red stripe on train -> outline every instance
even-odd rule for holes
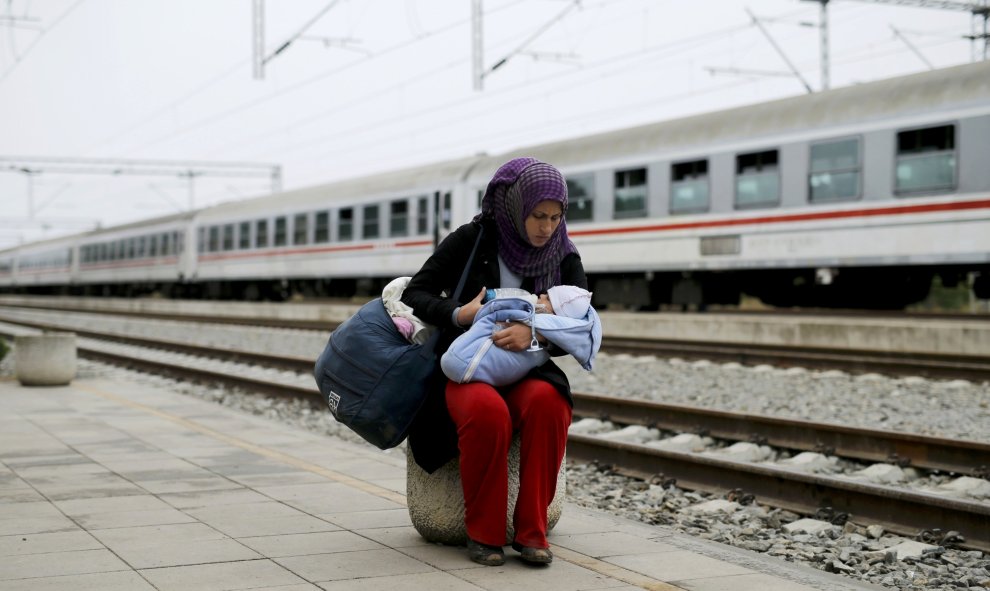
[[[362,244],[360,245],[331,246],[316,248],[307,248],[283,250],[271,250],[263,252],[249,251],[234,253],[199,255],[199,261],[213,261],[254,257],[283,256],[297,254],[311,254],[332,252],[372,250],[380,247],[373,244]],[[415,241],[394,242],[395,247],[433,246],[432,240],[419,240]]]
[[[990,199],[977,201],[881,207],[862,210],[845,210],[747,218],[661,224],[647,226],[581,230],[568,229],[568,234],[573,237],[628,233],[723,227],[745,225],[823,220],[888,215],[895,215],[979,209],[990,207]]]

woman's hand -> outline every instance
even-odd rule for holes
[[[482,306],[481,302],[484,297],[487,289],[483,286],[478,295],[471,301],[461,306],[457,314],[457,321],[460,326],[465,327],[470,326],[473,322],[475,315]]]
[[[493,334],[492,339],[495,346],[505,350],[517,352],[525,350],[530,347],[532,339],[532,329],[525,324],[518,322],[513,322],[506,328]],[[544,343],[545,339],[537,332],[537,338],[539,342]]]

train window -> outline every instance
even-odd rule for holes
[[[677,163],[671,165],[671,192],[670,213],[694,213],[708,211],[710,206],[709,197],[708,160],[699,160]]]
[[[377,238],[379,235],[379,205],[371,205],[363,207],[363,227],[362,238]]]
[[[451,214],[451,192],[447,192],[443,194],[443,205],[441,213],[442,227],[445,230],[450,230],[452,217]]]
[[[636,217],[643,217],[647,215],[647,172],[645,168],[639,168],[615,172],[615,194],[614,219]]]
[[[861,176],[859,138],[854,138],[824,142],[810,145],[809,200],[814,203],[857,199],[860,195],[860,180]]]
[[[238,223],[238,249],[243,250],[251,248],[251,223],[246,221]]]
[[[427,234],[429,229],[428,221],[429,217],[429,200],[427,196],[418,197],[417,204],[418,202],[417,211],[417,234],[422,235]]]
[[[287,219],[284,215],[279,217],[275,218],[275,222],[273,236],[273,245],[277,247],[287,245]]]
[[[124,240],[119,240],[116,242],[115,253],[115,260],[123,260],[125,257],[126,245]]]
[[[308,214],[304,213],[302,214],[297,214],[294,216],[293,229],[293,245],[303,245],[308,243]]]
[[[219,226],[210,226],[208,232],[208,243],[207,250],[210,252],[216,252],[220,250],[220,230]]]
[[[594,185],[594,174],[582,174],[571,176],[566,178],[568,197],[568,207],[566,217],[567,222],[591,221],[593,217]]]
[[[225,251],[234,250],[234,231],[235,227],[234,224],[225,224],[222,228],[222,249]]]
[[[338,224],[338,241],[349,241],[353,239],[353,221],[354,213],[353,208],[348,207],[339,209]]]
[[[136,258],[136,241],[133,237],[127,240],[126,251],[126,259],[132,259]]]
[[[144,258],[147,254],[147,239],[144,235],[136,239],[137,244],[136,247],[136,258]]]
[[[169,256],[173,254],[171,238],[171,234],[167,233],[160,234],[160,252],[161,256]]]
[[[267,248],[269,245],[268,220],[263,219],[255,221],[255,230],[256,248]]]
[[[778,160],[778,150],[773,150],[736,155],[736,181],[735,204],[738,208],[773,206],[778,204],[780,195]]]
[[[895,189],[897,193],[912,193],[950,190],[955,187],[956,169],[955,140],[954,125],[941,126],[898,132]]]
[[[329,241],[329,212],[327,211],[316,212],[315,218],[314,235],[314,243],[325,243]]]
[[[152,235],[148,237],[148,245],[149,245],[147,253],[149,257],[157,257],[159,253],[158,251],[159,247],[158,239],[158,235]]]
[[[390,202],[390,212],[389,237],[399,237],[408,235],[408,202],[404,200]]]

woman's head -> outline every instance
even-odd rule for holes
[[[499,238],[499,254],[511,270],[526,277],[536,277],[536,291],[543,291],[559,281],[559,265],[564,256],[577,251],[566,232],[567,186],[562,175],[555,167],[532,158],[517,158],[506,163],[498,169],[489,184],[482,202],[482,217],[495,220]]]
[[[538,248],[542,247],[550,241],[563,219],[563,205],[555,200],[545,200],[538,203],[524,220],[524,226],[527,237],[531,245]]]

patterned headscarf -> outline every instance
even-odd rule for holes
[[[511,271],[522,276],[535,278],[535,293],[543,293],[551,287],[560,283],[560,264],[565,256],[577,250],[567,234],[566,224],[563,219],[548,242],[541,247],[535,247],[530,243],[525,227],[525,220],[540,202],[550,200],[560,202],[563,215],[567,212],[567,185],[562,175],[555,167],[532,158],[516,158],[501,166],[490,181],[482,201],[482,213],[475,219],[486,218],[495,220],[499,239],[499,255]]]

